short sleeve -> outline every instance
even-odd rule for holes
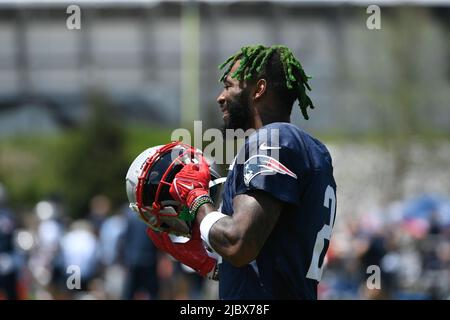
[[[266,192],[283,202],[286,202],[298,206],[300,205],[300,193],[299,180],[301,175],[302,161],[302,153],[292,147],[292,143],[289,140],[293,138],[288,133],[282,132],[273,128],[269,128],[261,130],[249,137],[237,158],[236,171],[236,194],[242,194],[252,190],[261,190]]]

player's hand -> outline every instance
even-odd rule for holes
[[[205,277],[212,277],[217,265],[217,260],[208,255],[200,237],[200,232],[198,224],[193,224],[192,235],[190,240],[184,243],[173,243],[166,232],[157,232],[149,228],[147,229],[147,233],[157,248],[164,252],[168,253],[180,262],[194,269],[196,272]]]
[[[205,159],[201,156],[198,164],[191,163],[184,166],[181,171],[176,174],[169,191],[173,198],[189,208],[198,197],[209,194],[209,183],[211,178],[208,164]]]

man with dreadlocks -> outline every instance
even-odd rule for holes
[[[221,299],[317,299],[317,286],[322,274],[324,257],[327,251],[335,218],[336,202],[336,186],[333,176],[332,160],[328,151],[322,143],[289,122],[293,104],[297,99],[304,118],[308,119],[307,109],[314,107],[305,90],[311,90],[305,73],[300,63],[286,46],[267,47],[259,45],[244,47],[219,67],[226,70],[220,80],[224,85],[224,89],[217,99],[227,129],[257,129],[246,140],[230,168],[224,188],[222,205],[220,211],[215,211],[208,194],[209,170],[205,163],[187,165],[176,175],[175,180],[184,182],[171,187],[171,195],[189,207],[198,224],[194,229],[197,239],[201,237],[211,250],[219,254],[222,259],[219,265],[219,295]],[[188,247],[183,244],[170,245],[170,252],[182,262],[187,261],[197,270],[203,269],[203,274],[215,267],[215,261],[198,248]],[[158,236],[150,231],[151,238],[158,243]],[[193,233],[190,245],[195,237]]]

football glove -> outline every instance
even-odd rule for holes
[[[198,164],[192,163],[186,165],[177,173],[169,190],[171,196],[182,204],[187,206],[191,212],[196,201],[199,197],[209,198],[209,184],[211,177],[208,163],[204,160],[201,156]]]
[[[147,228],[147,234],[158,249],[171,255],[175,259],[191,268],[204,277],[207,277],[214,280],[217,280],[218,263],[217,259],[209,255],[204,246],[201,238],[198,224],[194,223],[192,230],[191,238],[186,243],[174,243],[170,238],[168,233],[155,231],[150,228]]]

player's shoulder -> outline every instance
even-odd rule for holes
[[[266,125],[254,133],[253,141],[258,141],[259,145],[261,145],[261,141],[266,141],[273,146],[279,146],[283,149],[289,152],[292,156],[307,159],[309,159],[310,166],[313,168],[332,168],[332,161],[330,153],[327,147],[320,140],[309,133],[293,124],[284,122],[276,122]]]
[[[247,143],[248,148],[259,148],[262,144],[264,149],[267,145],[271,148],[281,147],[281,149],[294,154],[300,154],[304,157],[306,154],[315,153],[328,153],[327,149],[323,143],[304,130],[291,123],[281,122],[274,122],[276,123],[271,123],[259,129],[249,136]]]
[[[303,136],[307,133],[302,130],[296,126],[292,124],[284,122],[276,122],[268,124],[257,130],[251,135],[250,135],[248,140],[248,144],[253,144],[257,143],[260,144],[264,143],[276,146],[291,148],[295,147],[298,140],[303,140]]]
[[[267,132],[278,131],[280,132],[280,134],[289,136],[296,135],[302,135],[306,133],[301,129],[297,126],[291,123],[285,122],[274,122],[264,126],[258,130],[257,129],[257,134],[261,134],[267,131]]]

